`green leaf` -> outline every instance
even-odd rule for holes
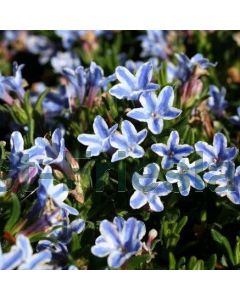
[[[176,260],[173,253],[171,252],[169,252],[169,269],[171,270],[175,270],[176,268]]]
[[[34,108],[36,112],[38,112],[40,115],[42,112],[42,104],[48,93],[49,93],[50,89],[47,89],[43,92],[42,92],[38,98],[38,99],[35,105],[35,108]]]
[[[13,229],[14,226],[18,220],[20,216],[21,206],[18,198],[16,194],[13,194],[12,197],[12,208],[10,217],[5,226],[4,230],[11,233]]]
[[[230,243],[227,238],[220,233],[216,230],[215,229],[211,229],[211,233],[214,240],[222,246],[224,247],[228,255],[228,257],[232,265],[235,265],[235,262],[233,252]]]

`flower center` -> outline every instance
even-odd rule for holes
[[[159,114],[155,112],[152,112],[151,115],[151,117],[155,119],[159,118]]]

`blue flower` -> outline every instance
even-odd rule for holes
[[[169,194],[172,190],[172,185],[167,182],[159,182],[157,181],[159,174],[159,170],[160,170],[159,166],[155,163],[151,163],[146,166],[143,171],[143,176],[136,172],[133,175],[132,180],[132,184],[135,190],[134,194],[130,197],[130,205],[133,209],[137,209],[142,207],[148,203],[150,207],[150,209],[157,212],[161,212],[164,208],[163,204],[159,196],[165,196]]]
[[[28,238],[21,234],[16,237],[16,245],[12,246],[10,251],[7,253],[2,253],[0,245],[0,270],[12,270],[17,268],[21,270],[25,270],[42,269],[47,267],[46,263],[50,262],[52,256],[50,251],[46,250],[42,251],[38,253],[34,254],[30,243]]]
[[[237,115],[232,116],[229,118],[230,122],[238,126],[240,126],[240,107],[238,107],[237,110]]]
[[[32,148],[36,149],[42,154],[39,158],[42,164],[45,165],[53,165],[58,166],[61,168],[63,166],[65,158],[65,149],[66,151],[64,137],[62,131],[58,128],[53,132],[51,142],[46,138],[39,137],[35,139],[35,144]]]
[[[133,124],[126,120],[122,122],[121,127],[122,135],[118,132],[114,132],[110,137],[110,143],[113,148],[118,149],[113,155],[111,161],[113,162],[124,159],[124,158],[128,157],[139,158],[143,156],[145,152],[143,148],[138,145],[143,142],[147,135],[147,131],[146,129],[142,130],[139,132],[137,132]]]
[[[62,73],[63,68],[70,68],[75,69],[76,67],[80,65],[80,59],[74,53],[70,52],[57,52],[55,56],[51,58],[51,64],[53,68],[56,73]]]
[[[76,30],[55,30],[56,35],[58,35],[62,40],[63,47],[66,49],[70,49],[75,41],[78,37],[78,31]]]
[[[183,82],[186,82],[190,77],[193,73],[196,67],[198,66],[202,69],[205,70],[209,68],[210,67],[214,67],[218,64],[216,63],[212,63],[206,58],[204,58],[202,54],[199,53],[195,54],[190,60],[184,53],[175,54],[175,55],[178,61],[178,65],[173,69],[171,66],[171,72],[174,72],[174,77],[179,80]]]
[[[153,91],[161,87],[157,84],[150,82],[152,78],[153,72],[153,67],[151,63],[147,62],[140,66],[135,76],[129,72],[127,68],[121,66],[117,67],[115,72],[116,76],[120,83],[112,87],[109,91],[110,94],[119,99],[125,98],[128,100],[138,100],[141,94],[145,91]]]
[[[220,168],[216,170],[210,171],[204,174],[204,179],[207,183],[217,185],[219,186],[215,189],[215,191],[219,196],[224,197],[226,196],[229,200],[235,204],[240,204],[240,167],[235,168],[235,164],[231,161],[227,161]]]
[[[142,242],[141,241],[145,234],[146,230],[144,223],[134,218],[130,218],[125,221],[122,217],[114,217],[113,223],[107,220],[103,220],[100,224],[100,231],[101,235],[96,239],[95,246],[91,247],[91,252],[96,256],[100,257],[104,257],[108,256],[108,263],[109,267],[114,268],[118,268],[122,266],[130,257],[134,255],[141,250],[142,246]]]
[[[224,115],[225,108],[228,106],[228,102],[225,98],[226,94],[226,90],[223,86],[221,90],[220,90],[214,85],[210,85],[209,92],[210,97],[209,97],[207,102],[208,106],[213,113],[220,117]]]
[[[169,53],[169,48],[167,38],[168,31],[158,30],[148,30],[146,36],[142,36],[141,39],[142,41],[141,45],[143,50],[141,54],[142,57],[158,57],[162,59],[166,59]]]
[[[168,140],[167,145],[161,143],[153,144],[151,147],[152,151],[163,157],[161,164],[163,169],[170,169],[184,157],[186,157],[194,151],[193,147],[187,144],[179,145],[179,135],[177,131],[172,131],[170,135]]]
[[[53,182],[52,168],[50,166],[46,166],[43,170],[39,180],[39,187],[37,192],[38,198],[37,205],[40,211],[42,209],[46,206],[48,200],[49,201],[57,208],[61,209],[67,213],[75,215],[79,214],[77,210],[74,208],[70,206],[65,203],[64,202],[68,195],[68,187],[64,184],[60,184],[54,185]]]
[[[26,39],[26,47],[29,52],[34,54],[39,55],[39,60],[40,64],[44,64],[48,63],[55,50],[54,47],[53,43],[45,36],[33,35],[28,35]]]
[[[227,161],[231,161],[235,158],[238,153],[238,151],[236,147],[227,148],[227,140],[225,136],[221,133],[216,133],[214,136],[213,142],[213,146],[209,145],[208,143],[199,141],[195,144],[195,148],[198,153],[203,159],[205,161],[209,163],[209,167],[212,169],[216,169],[220,167],[223,163]]]
[[[206,187],[202,179],[198,174],[199,173],[203,171],[208,168],[208,163],[201,160],[201,159],[194,162],[190,164],[188,158],[182,158],[178,164],[177,166],[177,170],[172,170],[167,172],[166,175],[167,181],[171,183],[177,183],[180,193],[183,196],[187,196],[189,195],[191,186],[198,190],[202,190]]]
[[[73,233],[79,234],[84,230],[85,226],[85,221],[81,219],[77,219],[69,223],[69,219],[68,217],[63,220],[62,224],[58,224],[58,228],[53,230],[48,236],[49,240],[42,240],[38,242],[37,249],[38,251],[42,251],[48,249],[52,254],[53,259],[56,260],[60,259],[68,254],[68,244],[71,242]]]
[[[149,130],[154,134],[158,134],[162,132],[163,128],[163,120],[170,120],[174,119],[180,115],[182,111],[179,109],[173,107],[174,96],[174,92],[172,86],[165,86],[161,91],[157,97],[155,93],[144,92],[141,96],[139,100],[142,106],[141,108],[136,108],[127,113],[127,116],[141,122],[147,122]]]
[[[24,143],[23,138],[20,132],[15,131],[11,134],[10,143],[11,148],[10,161],[10,176],[14,178],[17,177],[20,183],[25,182],[30,183],[35,177],[41,169],[39,165],[39,161],[38,158],[42,156],[42,151],[33,147],[24,151]]]
[[[91,62],[90,66],[87,70],[82,66],[77,67],[75,70],[68,68],[63,68],[63,74],[69,82],[68,87],[69,93],[68,91],[70,97],[78,97],[81,104],[85,104],[90,107],[95,103],[97,94],[100,90],[102,88],[105,90],[109,82],[115,80],[115,76],[111,75],[107,77],[104,77],[103,69],[94,62]]]
[[[24,66],[25,65],[21,65],[19,66],[15,61],[13,64],[13,76],[1,76],[1,73],[0,76],[0,98],[10,105],[12,105],[14,100],[9,94],[11,92],[15,93],[19,100],[22,101],[25,93],[23,87],[22,70]]]
[[[78,141],[83,144],[88,146],[86,152],[88,157],[94,156],[98,156],[100,153],[109,151],[111,149],[110,140],[110,136],[114,133],[118,126],[117,124],[110,128],[109,129],[107,124],[104,119],[100,116],[96,116],[93,125],[93,129],[95,134],[80,134],[78,137]]]

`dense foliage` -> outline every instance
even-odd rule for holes
[[[240,119],[240,33],[227,31],[85,31],[4,31],[0,33],[0,248],[0,269],[210,269],[240,269],[240,169],[239,165]]]

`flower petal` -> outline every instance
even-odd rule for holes
[[[130,200],[130,206],[134,209],[138,209],[144,206],[148,201],[147,202],[147,198],[143,193],[139,191],[135,191],[131,197]]]

